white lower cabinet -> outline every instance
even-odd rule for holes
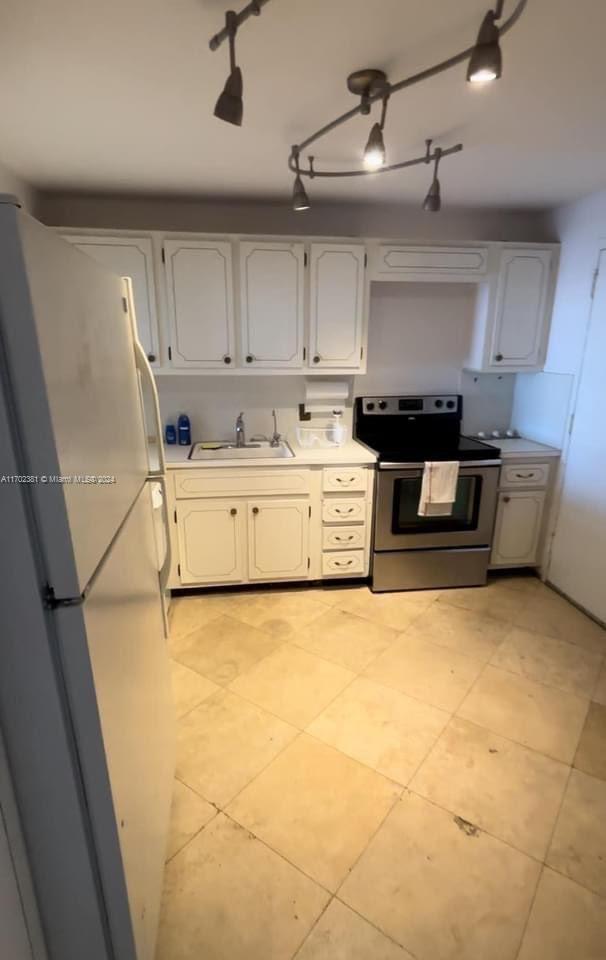
[[[368,518],[373,496],[374,470],[366,466],[334,467],[324,466],[279,467],[187,468],[170,471],[169,496],[173,520],[171,538],[174,560],[170,588],[246,583],[295,581],[365,576],[368,572],[370,544]],[[337,480],[341,474],[357,488],[345,496],[330,491],[342,489]]]
[[[250,580],[301,579],[307,577],[309,565],[309,526],[310,508],[308,499],[285,500],[261,498],[254,501],[249,501],[247,506],[248,518],[248,576]]]
[[[246,579],[246,567],[244,550],[246,527],[246,504],[236,500],[210,500],[188,500],[177,503],[175,513],[178,533],[179,567],[180,580],[183,585],[211,583],[238,583]]]
[[[492,566],[522,566],[533,565],[537,563],[546,495],[546,491],[503,491],[499,495],[491,560]]]

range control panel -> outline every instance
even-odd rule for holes
[[[437,395],[433,396],[412,397],[414,396],[365,397],[361,398],[361,404],[363,415],[406,415],[449,414],[458,413],[460,409],[461,399],[458,395]]]

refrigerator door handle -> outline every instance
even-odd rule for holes
[[[135,349],[136,367],[151,393],[156,433],[156,445],[158,453],[158,470],[149,469],[149,477],[164,478],[166,467],[163,443],[163,436],[162,425],[157,388],[151,367],[148,360],[147,355],[138,338],[136,328],[136,320],[132,287],[132,281],[128,276],[123,278],[125,285],[129,316],[130,316]],[[165,497],[165,487],[163,487]]]
[[[158,477],[162,491],[163,504],[162,509],[165,531],[165,542],[166,546],[165,553],[164,562],[159,574],[161,589],[163,593],[167,589],[172,565],[172,551],[170,525],[168,513],[168,504],[166,479],[163,475]]]

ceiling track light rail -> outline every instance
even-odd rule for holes
[[[263,8],[270,0],[252,0],[241,12],[235,15],[235,27],[236,31],[250,16],[258,16]],[[230,35],[227,25],[210,39],[209,44],[211,51],[216,51],[224,40],[228,39]]]
[[[328,123],[293,147],[288,159],[288,166],[302,186],[302,177],[337,178],[374,175],[434,161],[434,176],[423,206],[426,211],[436,212],[441,209],[440,183],[437,176],[439,163],[446,157],[461,151],[464,147],[460,143],[445,149],[436,148],[431,152],[431,141],[427,141],[427,150],[424,156],[397,163],[387,164],[383,133],[388,100],[396,93],[442,73],[468,60],[467,78],[469,82],[483,82],[495,80],[501,76],[502,64],[499,40],[515,26],[527,6],[528,0],[519,0],[510,16],[499,26],[495,23],[503,16],[504,0],[496,0],[494,9],[487,13],[483,21],[475,44],[441,62],[394,83],[390,83],[383,71],[374,69],[360,70],[348,77],[348,90],[361,98],[359,104]],[[311,162],[307,170],[299,165],[301,153],[313,144],[358,115],[368,115],[375,101],[382,101],[381,120],[372,127],[364,153],[364,168],[353,170],[324,170],[315,168]],[[305,194],[307,205],[293,207],[299,210],[308,209],[309,202]]]

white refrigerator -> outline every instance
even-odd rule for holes
[[[174,719],[162,600],[168,557],[160,572],[151,496],[157,506],[157,483],[163,484],[162,470],[150,468],[139,377],[150,375],[133,333],[128,294],[123,281],[22,212],[12,198],[0,198],[0,469],[0,506],[4,506],[11,556],[3,571],[5,643],[0,660],[0,718],[6,731],[34,884],[49,955],[64,960],[153,960],[162,886],[174,770]],[[31,571],[37,589],[25,590],[26,572],[17,577],[15,570]],[[25,758],[18,745],[29,742],[32,755]],[[49,746],[35,755],[36,746],[47,739]],[[44,782],[34,779],[47,766]],[[27,739],[38,723],[37,739]],[[30,656],[29,675],[22,660]],[[54,696],[56,710],[46,709]],[[35,696],[29,686],[41,684]],[[29,704],[25,723],[23,703]]]

